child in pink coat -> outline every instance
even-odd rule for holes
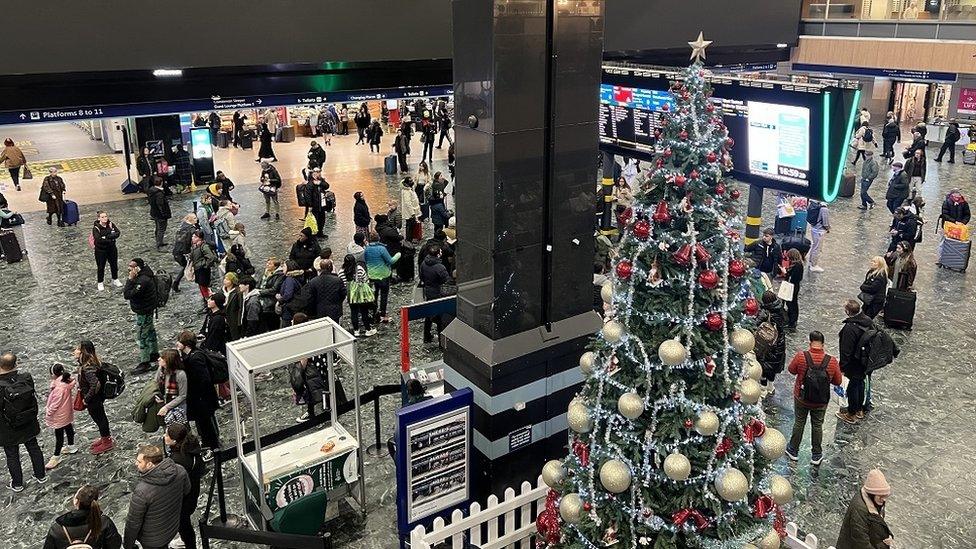
[[[75,454],[78,450],[74,446],[74,434],[73,421],[74,411],[73,404],[76,381],[62,364],[55,363],[50,369],[51,378],[49,394],[45,409],[45,425],[55,430],[56,446],[54,454],[46,465],[47,471],[55,468],[60,462],[62,458],[62,450],[67,454]],[[67,440],[67,446],[64,445],[66,434]]]

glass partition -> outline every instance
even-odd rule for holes
[[[802,17],[806,19],[846,19],[868,21],[913,21],[976,21],[976,0],[802,0]]]

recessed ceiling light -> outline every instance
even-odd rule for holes
[[[178,77],[182,76],[183,72],[181,69],[157,69],[153,71],[153,75],[157,77]]]

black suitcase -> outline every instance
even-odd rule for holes
[[[774,234],[784,235],[789,234],[791,231],[793,219],[794,216],[790,216],[786,217],[777,217],[774,223]]]
[[[793,234],[783,237],[780,244],[782,252],[785,254],[789,249],[797,249],[801,254],[805,258],[812,245],[811,240],[806,238],[800,232],[794,232]]]
[[[240,139],[241,149],[253,149],[253,137],[249,134],[242,134]]]
[[[937,262],[938,266],[960,272],[965,272],[968,267],[971,251],[971,241],[962,241],[949,238],[943,238],[939,245],[938,250],[939,255]]]
[[[0,230],[0,250],[8,264],[16,263],[21,261],[25,255],[14,231],[12,230]]]
[[[228,148],[232,140],[229,132],[225,131],[222,131],[217,133],[216,143],[214,143],[214,146],[220,148]]]
[[[416,272],[415,261],[415,257],[416,251],[412,244],[406,241],[402,241],[401,246],[400,257],[395,265],[397,276],[402,282],[408,282],[413,280]]]
[[[887,297],[884,309],[884,322],[887,327],[897,329],[912,329],[916,303],[916,296],[915,292],[909,291],[903,291],[892,288],[888,290]]]
[[[856,179],[854,174],[845,173],[842,179],[841,187],[839,191],[839,196],[847,198],[853,197],[855,193]]]

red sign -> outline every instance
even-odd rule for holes
[[[959,114],[976,114],[976,88],[961,88],[957,110]]]

